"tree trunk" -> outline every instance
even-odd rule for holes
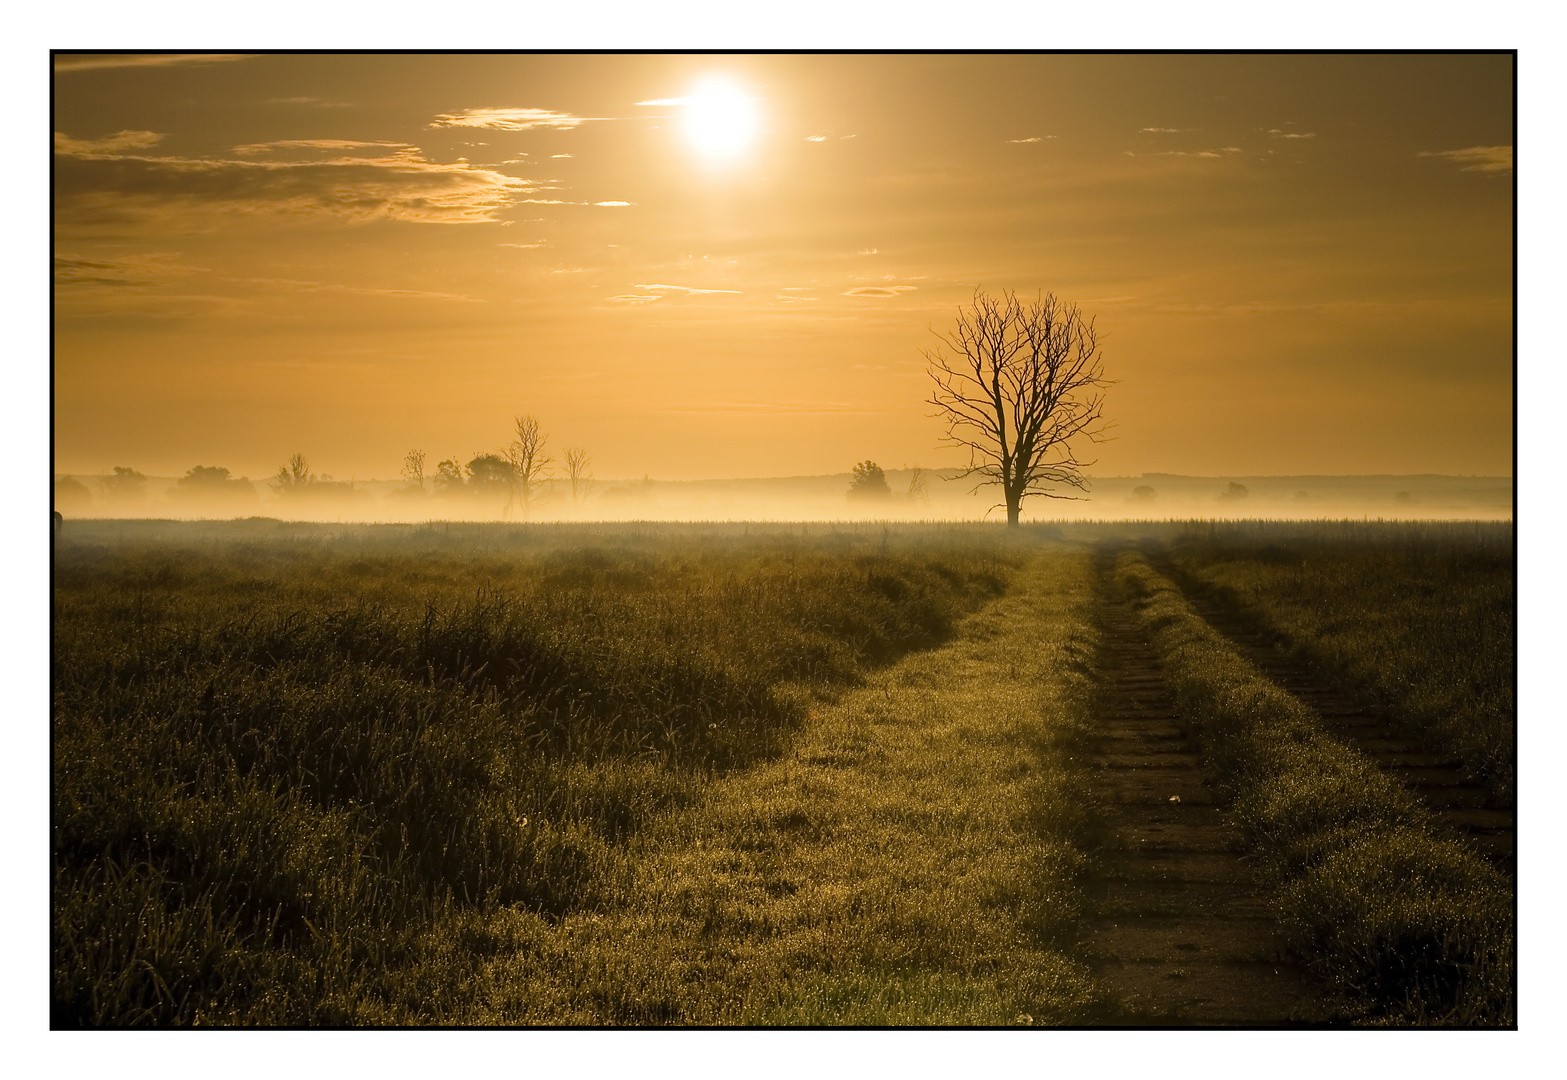
[[[1006,498],[1007,518],[1009,527],[1019,527],[1021,493],[1006,491]]]

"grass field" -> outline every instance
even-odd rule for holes
[[[79,529],[56,553],[53,617],[55,1004],[56,1023],[336,1023],[379,1017],[389,973],[413,961],[432,933],[514,904],[546,919],[616,906],[635,874],[628,847],[653,818],[691,806],[726,772],[781,756],[815,704],[911,650],[945,641],[964,612],[1001,593],[1023,559],[997,530],[820,531],[814,539],[790,529],[349,529],[253,525]],[[420,1018],[444,1015],[434,994]]]
[[[1516,586],[1514,532],[1511,522],[1309,523],[1213,522],[1187,527],[1174,543],[1175,562],[1284,640],[1294,652],[1347,686],[1385,704],[1428,732],[1434,745],[1460,758],[1504,800],[1513,798],[1516,733]]]
[[[1393,666],[1403,681],[1367,685],[1421,716],[1498,778],[1511,711],[1510,528],[1442,529],[1178,525],[1007,529],[972,525],[709,524],[336,526],[254,520],[215,523],[71,522],[54,550],[52,634],[52,1015],[55,1026],[410,1024],[738,1025],[1046,1025],[1100,1023],[1113,1009],[1079,940],[1086,901],[1078,885],[1098,843],[1095,781],[1083,765],[1096,731],[1100,597],[1089,540],[1143,536],[1350,681]],[[1184,708],[1205,718],[1205,750],[1229,785],[1259,873],[1308,965],[1361,997],[1364,1021],[1491,1025],[1512,1022],[1510,885],[1433,835],[1403,789],[1326,742],[1285,694],[1229,653],[1165,579],[1135,560],[1122,565]],[[1470,641],[1468,667],[1444,660]]]
[[[1260,880],[1269,887],[1298,954],[1371,1021],[1472,1026],[1510,1025],[1514,1020],[1515,936],[1512,883],[1464,846],[1443,837],[1418,799],[1349,746],[1328,736],[1311,710],[1241,657],[1141,555],[1125,553],[1117,574],[1139,600],[1143,619],[1186,717],[1200,729],[1205,754],[1233,793],[1233,816],[1252,841]]]

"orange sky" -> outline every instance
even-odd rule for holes
[[[462,460],[506,441],[513,413],[537,414],[555,447],[585,445],[599,475],[675,479],[845,472],[857,460],[945,467],[962,461],[938,442],[920,350],[977,286],[1052,291],[1096,314],[1112,378],[1107,414],[1119,424],[1091,473],[1512,473],[1513,62],[1510,56],[261,56],[55,58],[55,472],[98,473],[118,464],[163,476],[214,463],[259,480],[297,449],[335,477],[392,478],[410,447]],[[690,125],[712,100],[708,139],[736,144],[723,156],[708,152]],[[733,89],[730,101],[699,96],[718,77]]]

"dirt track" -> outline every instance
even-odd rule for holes
[[[1099,558],[1105,643],[1099,716],[1102,735],[1095,758],[1097,782],[1109,832],[1086,888],[1092,907],[1085,930],[1095,972],[1126,1004],[1118,1022],[1140,1025],[1271,1026],[1328,1022],[1334,1011],[1297,969],[1282,961],[1280,929],[1252,884],[1240,839],[1203,768],[1195,739],[1183,728],[1155,654],[1113,579],[1114,552],[1105,548]]]
[[[1201,589],[1184,588],[1189,600],[1205,619],[1228,638],[1237,651],[1255,664],[1273,681],[1318,713],[1326,730],[1358,750],[1415,792],[1454,836],[1469,843],[1494,865],[1511,876],[1516,870],[1516,812],[1513,803],[1500,803],[1483,784],[1466,775],[1461,762],[1447,755],[1432,752],[1427,740],[1385,711],[1329,685],[1263,633]],[[1180,580],[1171,567],[1161,566],[1159,570],[1172,580]]]

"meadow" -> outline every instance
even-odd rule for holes
[[[779,756],[813,705],[911,650],[944,641],[962,614],[1002,592],[1023,558],[995,529],[751,529],[448,526],[333,529],[258,521],[221,525],[77,523],[55,552],[52,668],[55,1024],[345,1023],[383,1017],[386,982],[440,928],[512,905],[548,918],[615,905],[631,880],[626,846],[655,816],[693,804],[716,776]],[[421,1018],[442,1015],[435,992]]]
[[[1457,757],[1505,803],[1514,795],[1516,730],[1516,556],[1511,522],[1204,522],[1182,528],[1172,547],[1175,564],[1333,680],[1395,710],[1402,718],[1427,732],[1433,745]]]
[[[1316,727],[1310,711],[1239,658],[1146,558],[1123,554],[1113,585],[1095,572],[1095,544],[1139,545],[1189,587],[1212,587],[1354,688],[1383,695],[1502,784],[1512,757],[1511,526],[1325,523],[1130,523],[1022,528],[966,524],[711,523],[330,525],[250,519],[229,522],[71,521],[54,548],[52,634],[52,1018],[54,1026],[391,1025],[1089,1025],[1121,1016],[1081,940],[1105,794],[1087,765],[1096,736],[1105,588],[1127,589],[1250,845],[1258,882],[1307,968],[1353,1004],[1344,1021],[1491,1026],[1512,1023],[1512,884],[1430,825],[1417,799]]]

